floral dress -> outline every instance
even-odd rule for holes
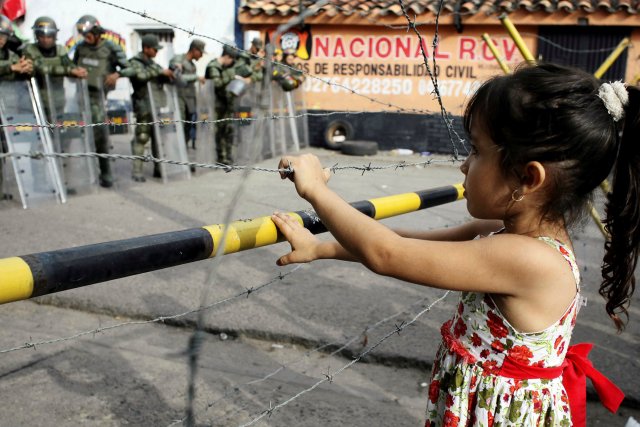
[[[480,427],[503,426],[571,426],[571,415],[566,391],[562,383],[562,376],[552,379],[533,379],[519,380],[499,375],[507,356],[522,365],[543,368],[557,367],[563,364],[581,301],[579,290],[579,271],[573,255],[567,247],[552,238],[540,237],[543,241],[557,249],[567,261],[575,276],[578,293],[562,317],[543,331],[534,333],[521,333],[512,327],[500,311],[488,293],[462,292],[455,316],[441,326],[443,340],[434,360],[427,407],[425,427],[475,426]]]

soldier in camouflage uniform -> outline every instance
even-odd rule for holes
[[[58,29],[54,20],[48,17],[41,17],[36,20],[32,29],[34,31],[36,42],[25,45],[23,52],[24,57],[33,61],[33,67],[35,76],[39,87],[44,88],[45,75],[61,77],[68,76],[66,77],[87,78],[87,73],[86,69],[76,66],[70,59],[64,46],[56,44]],[[52,89],[54,99],[52,100],[56,107],[56,111],[61,114],[64,108],[64,87],[57,87]],[[46,114],[50,122],[54,122],[59,118],[52,117],[48,96],[45,90],[41,94]]]
[[[243,64],[251,70],[251,80],[253,83],[262,82],[264,75],[264,59],[265,53],[263,49],[263,41],[257,37],[251,41],[251,45],[249,51],[241,51],[238,56],[237,64]]]
[[[212,80],[215,92],[215,102],[216,120],[227,119],[233,118],[235,96],[227,90],[227,86],[237,77],[238,71],[235,65],[236,60],[238,56],[237,49],[229,45],[224,45],[222,55],[218,58],[213,60],[208,64],[206,69],[205,78]],[[215,123],[215,133],[217,157],[218,162],[224,164],[232,164],[233,132],[233,123],[229,121]],[[250,83],[250,77],[244,77],[245,83]]]
[[[22,77],[27,79],[33,70],[33,62],[24,57],[20,57],[15,53],[9,49],[7,43],[9,39],[13,34],[13,29],[11,21],[3,15],[0,15],[0,80],[12,80]]]
[[[135,72],[129,66],[126,56],[121,47],[111,41],[102,38],[104,30],[97,19],[90,15],[84,15],[77,22],[76,27],[78,32],[83,36],[84,40],[77,45],[73,60],[75,64],[86,69],[88,73],[88,85],[92,119],[92,123],[103,123],[105,119],[105,106],[102,101],[107,92],[115,88],[117,79],[121,77],[130,77]],[[113,178],[111,172],[111,164],[109,159],[99,159],[100,175],[99,179],[100,185],[107,188],[113,186]],[[109,153],[109,145],[106,127],[95,128],[94,135],[95,145],[97,153]],[[101,89],[105,93],[100,93]]]
[[[26,78],[32,73],[33,67],[32,61],[19,56],[8,48],[7,42],[13,34],[13,29],[11,21],[3,15],[0,15],[0,80],[13,80],[17,78]],[[3,187],[3,167],[4,159],[0,159],[0,200],[5,198]],[[0,153],[5,152],[4,132],[0,132]]]
[[[175,75],[178,95],[179,109],[181,120],[197,121],[196,94],[195,82],[198,81],[204,83],[204,78],[198,77],[194,61],[198,61],[204,53],[205,43],[200,40],[196,39],[191,42],[188,52],[185,54],[173,56],[168,67],[173,70]],[[195,125],[185,123],[183,127],[187,146],[190,139],[192,140],[192,148],[195,149]]]
[[[302,71],[296,67],[295,62],[296,55],[294,50],[288,50],[283,53],[283,55],[281,64],[276,64],[273,71],[272,79],[279,84],[284,91],[291,91],[300,87],[304,80],[304,75]]]
[[[152,59],[157,55],[158,50],[162,48],[156,35],[147,34],[142,37],[142,52],[130,59],[130,66],[136,71],[130,78],[133,88],[133,106],[136,117],[137,123],[144,123],[151,122],[153,118],[147,85],[147,81],[161,88],[163,84],[169,82],[175,78],[172,69],[164,69]],[[132,142],[132,154],[142,156],[146,145],[150,140],[152,144],[152,154],[157,157],[157,142],[153,134],[152,126],[147,124],[137,124],[135,131],[135,136]],[[143,163],[140,159],[133,162],[133,170],[132,179],[138,183],[147,181],[143,175]],[[156,163],[154,167],[154,177],[161,177],[160,166]]]

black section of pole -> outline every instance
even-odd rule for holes
[[[28,255],[20,257],[30,266],[34,279],[34,287],[32,297],[53,293],[102,282],[205,259],[212,255],[213,243],[210,233],[201,227],[177,232],[172,232],[123,240]]]

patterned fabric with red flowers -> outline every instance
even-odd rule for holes
[[[556,248],[567,261],[573,272],[578,290],[576,297],[563,316],[554,324],[542,331],[534,333],[520,333],[509,323],[488,294],[467,292],[462,293],[454,317],[442,325],[441,332],[443,339],[434,361],[426,411],[427,419],[425,427],[483,426],[571,426],[571,416],[566,393],[561,378],[520,380],[499,376],[500,368],[507,357],[521,364],[539,367],[556,367],[562,365],[568,348],[579,307],[579,271],[573,255],[569,249],[554,239],[539,237],[546,243]]]

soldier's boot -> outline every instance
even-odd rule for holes
[[[109,188],[113,186],[113,179],[111,171],[111,163],[109,159],[101,158],[100,157],[99,162],[100,173],[99,180],[99,185],[105,188]]]
[[[132,168],[132,179],[137,182],[145,182],[146,180],[143,174],[143,160],[134,160]],[[140,135],[136,135],[136,137],[132,141],[132,154],[136,156],[143,156],[146,142],[142,144],[141,140]]]

